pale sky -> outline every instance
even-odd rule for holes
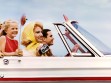
[[[5,20],[10,18],[11,19],[17,20],[19,22],[21,16],[24,14],[27,16],[28,20],[26,24],[31,21],[39,21],[43,23],[45,28],[50,28],[53,32],[54,34],[55,30],[55,29],[52,23],[61,22],[63,22],[64,21],[63,16],[63,14],[67,15],[71,20],[77,20],[82,27],[91,33],[98,38],[103,42],[109,46],[111,49],[111,40],[110,36],[111,32],[111,0],[0,0],[0,22],[6,21]],[[55,45],[59,45],[57,44],[56,43],[56,36],[54,36],[55,38]],[[55,48],[53,45],[52,48]]]

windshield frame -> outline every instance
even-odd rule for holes
[[[71,21],[72,26],[83,35],[86,39],[92,43],[92,45],[96,47],[99,51],[105,55],[111,55],[111,49],[98,39],[90,33],[81,27],[78,23],[72,22]]]

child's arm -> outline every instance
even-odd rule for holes
[[[1,36],[0,39],[0,48],[4,56],[19,56],[20,54],[19,55],[20,51],[18,49],[14,52],[5,52],[5,48],[6,40],[5,36]]]

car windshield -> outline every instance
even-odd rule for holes
[[[82,27],[77,24],[79,23],[72,22],[71,24],[85,37],[86,38],[99,50],[105,55],[111,55],[111,49],[108,47],[102,42],[91,34],[87,31],[82,28]]]

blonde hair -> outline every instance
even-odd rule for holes
[[[11,25],[11,23],[14,23],[19,24],[14,20],[9,19],[5,21],[4,20],[3,26],[4,30],[3,31],[3,35],[6,35],[6,31]]]
[[[39,22],[35,22],[34,28],[36,27],[40,27],[43,31],[43,24]]]

